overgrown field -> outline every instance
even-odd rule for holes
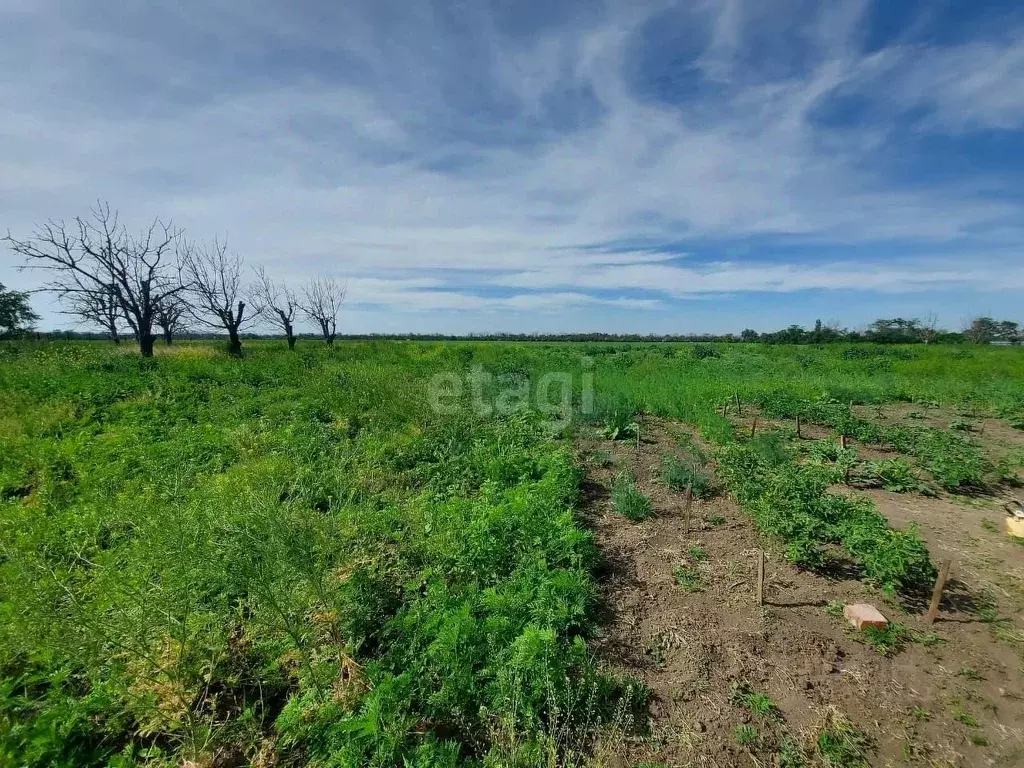
[[[859,404],[938,404],[1024,426],[1024,352],[1010,348],[840,347],[351,342],[334,346],[250,343],[245,360],[233,360],[213,345],[183,345],[149,360],[100,343],[0,344],[0,765],[175,765],[188,758],[200,765],[535,766],[598,763],[614,741],[643,731],[646,691],[637,682],[607,673],[589,652],[588,641],[599,631],[596,580],[601,557],[576,510],[581,474],[571,447],[574,431],[596,425],[620,440],[635,435],[637,413],[648,412],[691,423],[715,449],[720,475],[763,532],[782,541],[794,563],[819,568],[837,547],[886,593],[920,590],[933,578],[934,566],[915,531],[893,531],[869,503],[848,501],[827,489],[850,471],[955,493],[984,493],[1014,479],[1014,458],[997,461],[980,450],[970,429],[886,428],[853,411]],[[722,407],[731,402],[778,420],[804,420],[866,441],[894,446],[913,463],[863,465],[827,448],[792,451],[788,428],[757,436],[738,435]],[[695,483],[686,466],[671,466],[674,487]],[[447,375],[440,409],[436,374]]]

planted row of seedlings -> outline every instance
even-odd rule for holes
[[[981,490],[988,486],[990,481],[1006,479],[1006,468],[995,465],[987,459],[976,442],[967,436],[946,430],[929,427],[883,426],[856,416],[849,405],[830,400],[810,401],[801,399],[784,392],[764,392],[756,399],[762,412],[771,417],[782,419],[801,419],[831,427],[839,433],[865,443],[888,446],[895,450],[913,457],[930,473],[940,487],[949,492],[965,492]]]
[[[803,568],[822,569],[834,558],[837,550],[861,568],[865,576],[888,594],[926,590],[935,580],[936,569],[916,528],[894,530],[870,499],[828,492],[829,486],[845,478],[856,459],[855,453],[828,440],[812,444],[811,453],[819,460],[801,463],[781,432],[763,432],[743,441],[731,441],[720,448],[716,457],[718,475],[752,518],[759,530],[784,542],[787,559]],[[712,494],[711,478],[698,466],[709,458],[690,442],[683,446],[692,462],[666,456],[662,474],[667,485],[679,491],[689,488],[696,497]],[[811,411],[810,420],[840,423],[863,440],[874,426],[842,409],[829,406],[800,410],[804,406],[815,406],[801,401],[767,398],[771,415],[792,416]],[[639,521],[653,514],[649,501],[630,476],[619,475],[612,487],[612,505],[630,520]],[[910,490],[920,483],[907,467],[879,462],[864,464],[862,470],[878,475],[883,484]],[[608,437],[622,437],[623,430]]]
[[[936,572],[924,543],[913,526],[904,531],[892,529],[870,500],[862,497],[855,498],[829,492],[827,488],[837,480],[835,467],[819,464],[800,464],[778,433],[765,433],[745,442],[735,442],[723,447],[718,456],[718,472],[761,531],[785,542],[787,559],[801,566],[817,570],[828,564],[834,547],[863,569],[864,575],[888,594],[925,589],[934,580]]]

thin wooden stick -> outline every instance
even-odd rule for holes
[[[763,550],[758,553],[757,591],[757,599],[758,605],[764,605],[764,591],[765,569],[765,554]]]
[[[688,483],[686,487],[684,497],[685,534],[690,534],[690,524],[692,504],[693,497],[692,488],[692,483]]]
[[[942,595],[946,581],[948,577],[952,561],[948,559],[943,561],[936,581],[934,586],[930,604],[926,618],[927,624],[932,624],[937,617]]]
[[[840,445],[843,450],[847,450],[847,437],[845,434],[841,434],[840,439]]]
[[[801,429],[801,417],[798,413],[796,416],[796,435],[798,439],[802,438]]]
[[[758,424],[758,419],[756,415],[755,415],[752,422],[750,434],[750,437],[753,438],[755,437]]]
[[[738,416],[742,416],[742,409],[741,402],[737,391],[734,395],[734,399]]]

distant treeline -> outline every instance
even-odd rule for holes
[[[795,324],[778,331],[760,333],[749,328],[738,334],[669,334],[563,333],[557,334],[531,333],[405,334],[338,334],[338,339],[355,340],[457,341],[541,342],[660,342],[743,343],[790,344],[864,343],[897,344],[936,343],[947,344],[1019,344],[1024,342],[1024,335],[1018,323],[983,317],[972,320],[961,332],[937,329],[933,324],[914,319],[880,319],[861,330],[842,329],[819,322],[810,330]],[[109,337],[101,333],[56,330],[49,332],[24,332],[21,337],[31,339],[102,340]],[[186,332],[178,333],[177,339],[185,340],[224,341],[224,334]],[[280,336],[246,332],[240,336],[245,339],[272,339]],[[316,334],[296,334],[297,339],[317,340],[321,337]]]

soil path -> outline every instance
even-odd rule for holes
[[[751,521],[728,495],[694,502],[688,528],[681,494],[668,488],[661,479],[663,457],[689,455],[679,436],[700,444],[686,426],[646,416],[641,423],[642,442],[605,440],[595,436],[577,441],[581,463],[588,468],[582,510],[608,563],[601,582],[606,609],[604,635],[595,642],[595,652],[609,667],[643,680],[652,690],[650,734],[623,744],[622,766],[653,760],[671,766],[786,765],[787,756],[801,749],[810,764],[825,764],[817,741],[824,731],[842,735],[844,719],[870,738],[869,765],[1024,765],[1024,683],[1018,651],[1004,634],[1016,631],[1012,622],[990,622],[996,616],[970,598],[971,585],[956,581],[936,625],[927,627],[918,609],[908,611],[847,574],[818,575],[796,569],[754,530]],[[890,657],[883,655],[834,615],[834,601],[872,603],[918,638]],[[639,488],[653,500],[654,516],[633,524],[613,509],[609,495],[613,481],[623,473],[633,476]],[[764,547],[767,551],[765,605],[758,606],[755,595],[757,562]],[[694,590],[681,586],[674,575],[679,567],[700,576]],[[755,695],[764,693],[776,707],[756,712]]]

